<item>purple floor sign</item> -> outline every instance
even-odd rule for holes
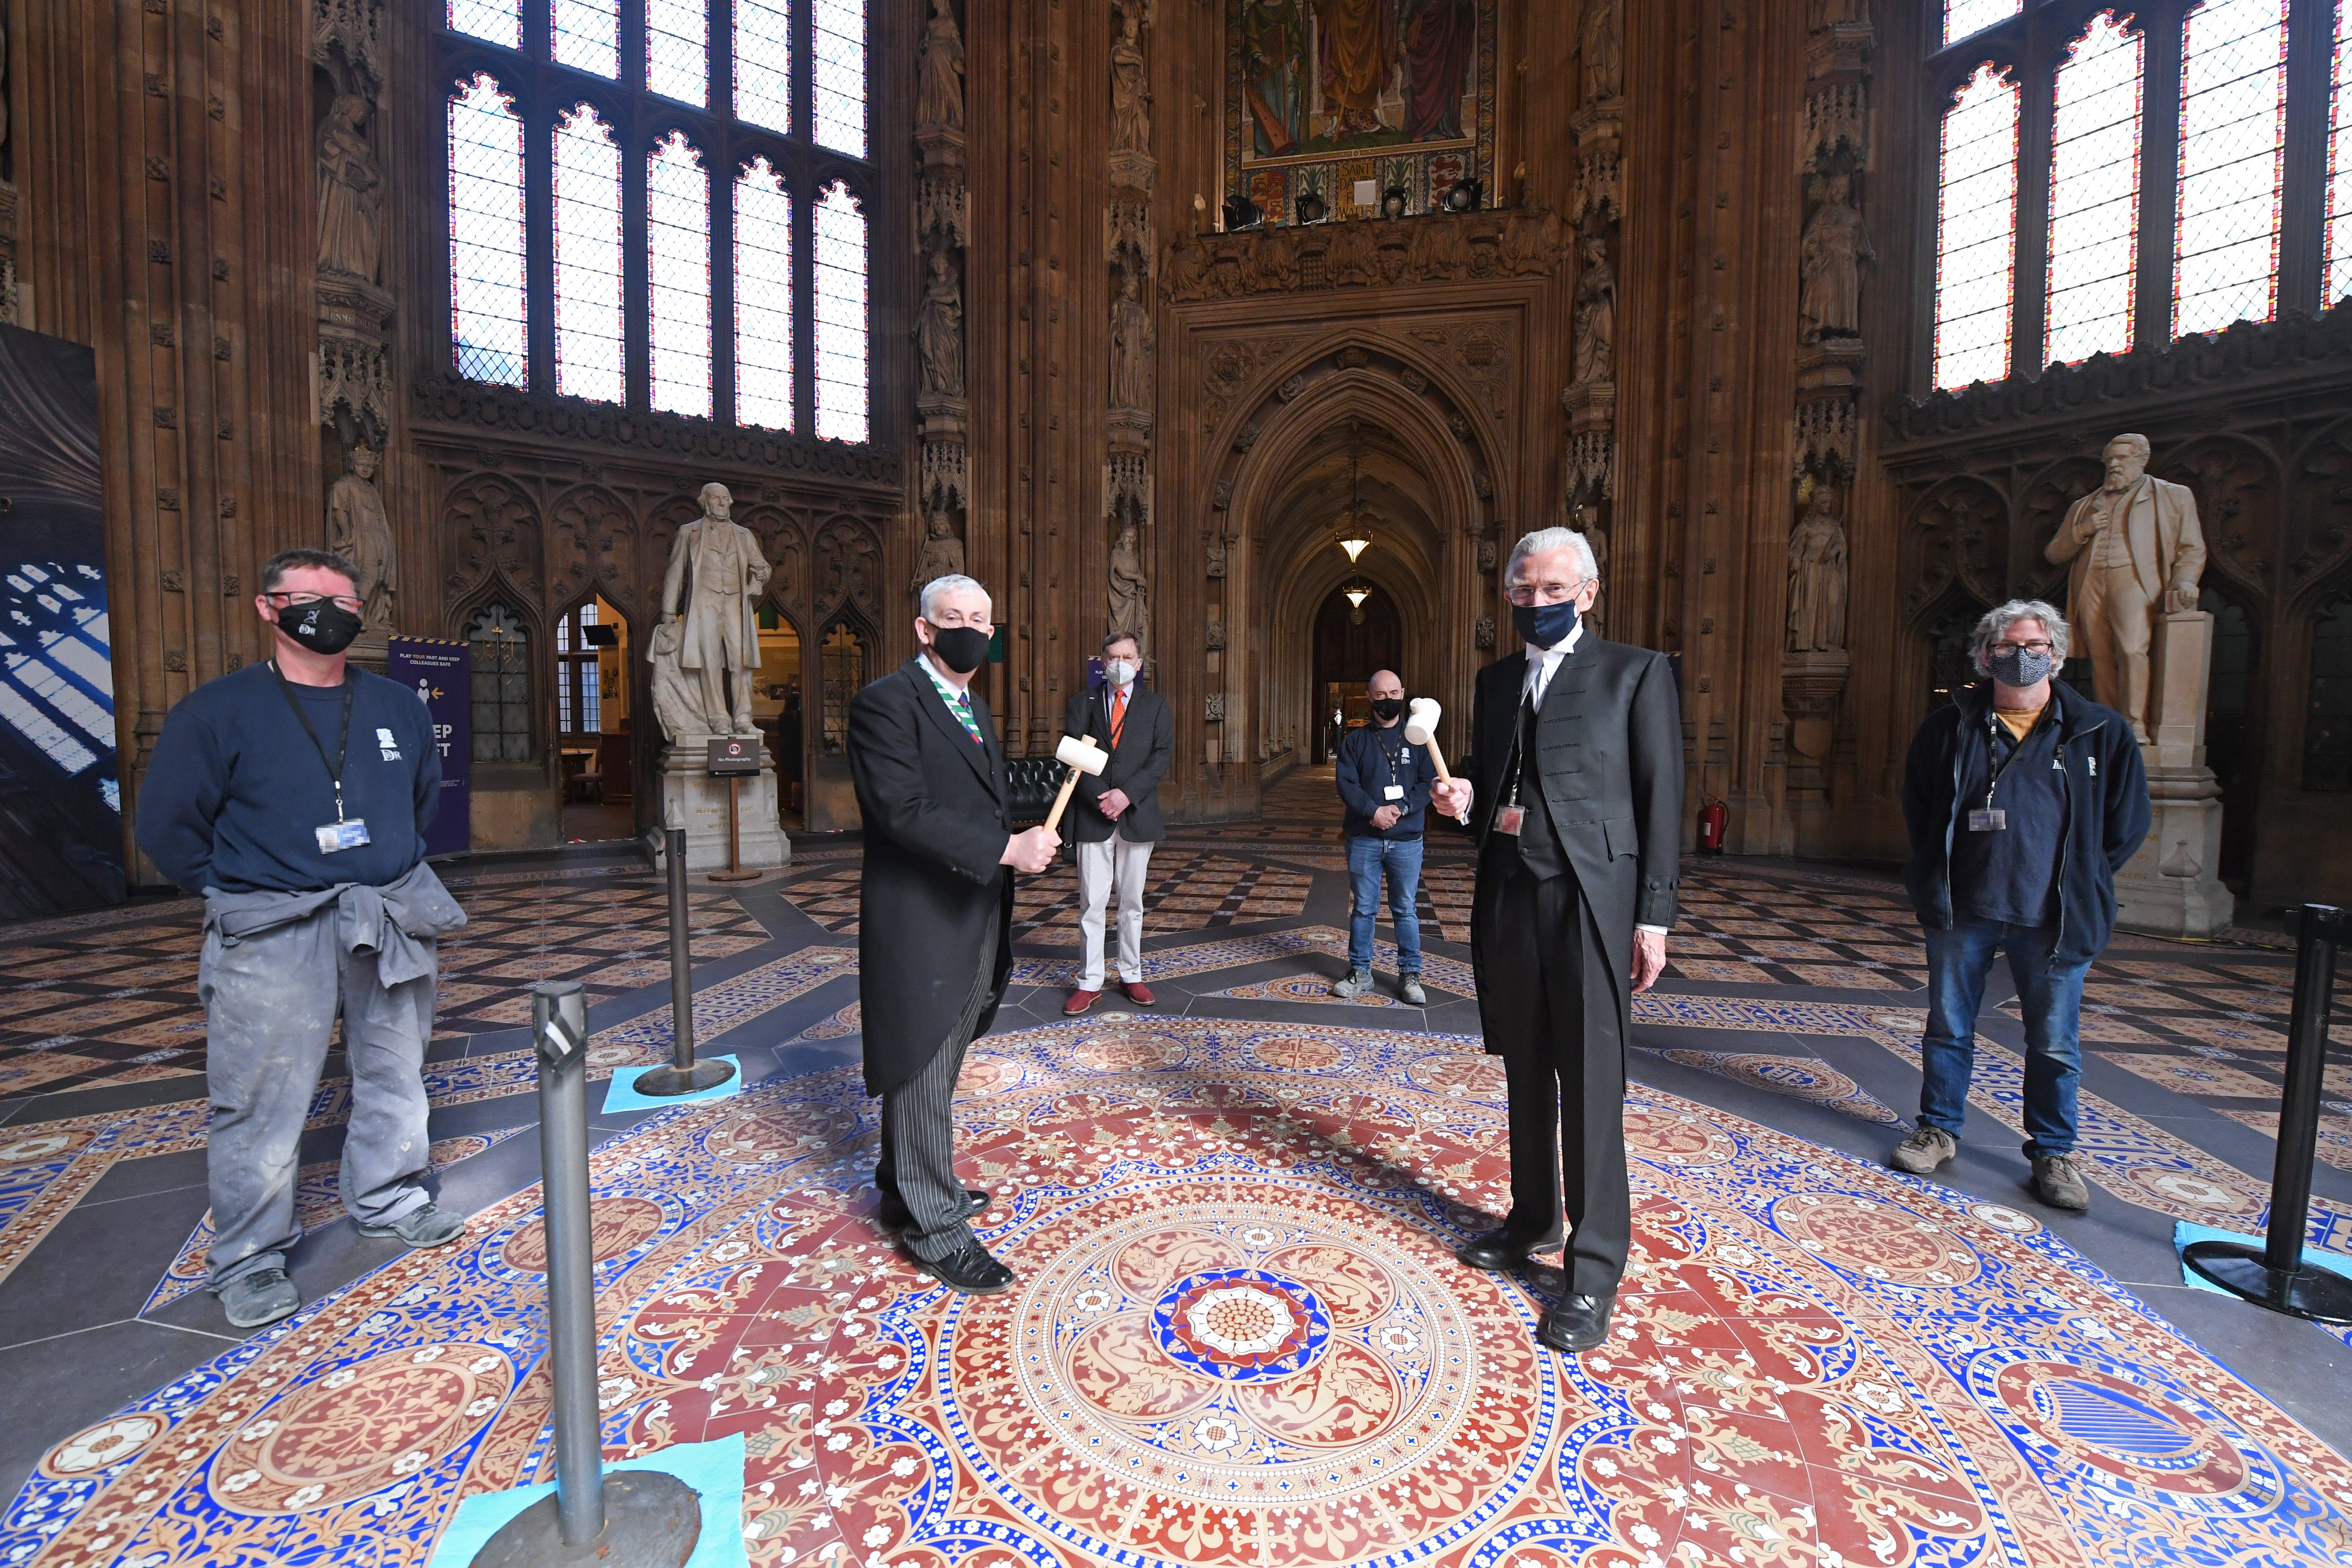
[[[429,710],[441,764],[441,805],[425,843],[428,856],[465,853],[470,847],[470,650],[464,643],[394,636],[388,642],[388,672],[392,679],[416,692]]]

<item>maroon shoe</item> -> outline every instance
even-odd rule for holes
[[[1092,990],[1078,990],[1073,992],[1066,1001],[1064,1009],[1065,1016],[1076,1016],[1087,1013],[1102,993]]]
[[[1138,1005],[1151,1006],[1155,1002],[1154,994],[1147,985],[1139,982],[1122,982],[1122,988],[1127,997]]]

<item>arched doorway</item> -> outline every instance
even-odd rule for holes
[[[1340,732],[1370,721],[1370,710],[1364,687],[1375,670],[1399,668],[1403,662],[1403,630],[1393,597],[1360,581],[1331,589],[1316,615],[1314,636],[1314,711],[1309,721],[1315,739],[1312,760],[1318,763],[1331,762]]]

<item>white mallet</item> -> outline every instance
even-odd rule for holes
[[[1081,774],[1100,776],[1110,760],[1108,752],[1095,744],[1090,734],[1083,737],[1064,737],[1057,745],[1055,760],[1070,768],[1044,826],[1048,832],[1057,832],[1059,823]]]
[[[1451,778],[1442,751],[1434,742],[1434,731],[1442,717],[1442,707],[1434,699],[1416,698],[1410,702],[1404,727],[1405,737],[1409,744],[1428,747],[1440,781],[1451,783]]]

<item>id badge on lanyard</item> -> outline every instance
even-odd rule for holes
[[[364,819],[347,817],[341,787],[343,769],[329,757],[325,746],[273,659],[270,666],[284,697],[313,743],[329,774],[335,799],[336,816],[335,821],[318,825],[313,830],[319,852],[329,855],[371,843]],[[341,754],[347,763],[350,723],[355,687],[348,673],[343,687]]]

